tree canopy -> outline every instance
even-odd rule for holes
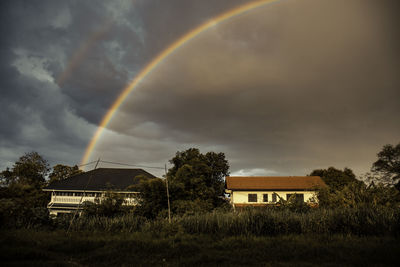
[[[356,179],[356,177],[352,170],[348,168],[344,168],[344,171],[340,170],[333,167],[329,167],[328,169],[318,169],[311,172],[310,176],[320,176],[324,182],[328,185],[330,189],[335,190],[341,190],[347,185],[351,183],[360,183],[360,181]]]
[[[166,184],[164,180],[159,178],[155,178],[151,179],[142,179],[139,184],[133,187],[136,191],[140,192],[138,196],[137,195],[138,206],[135,208],[136,214],[149,218],[154,218],[167,209],[167,205]]]
[[[72,167],[67,165],[58,164],[54,166],[52,171],[50,175],[49,176],[49,182],[51,183],[55,181],[59,181],[63,180],[72,176],[83,172],[83,171],[79,169],[77,165],[73,166]]]
[[[229,174],[229,165],[223,153],[208,152],[204,154],[200,153],[199,149],[191,148],[184,151],[177,152],[170,162],[173,166],[168,171],[167,176],[169,184],[171,207],[173,213],[180,214],[208,211],[225,204],[224,197],[224,177]],[[138,200],[140,205],[135,209],[139,214],[144,216],[153,218],[161,214],[166,214],[167,205],[166,188],[165,180],[156,177],[156,179],[144,180],[139,183],[135,188],[140,194]]]
[[[30,185],[39,188],[44,185],[46,181],[46,177],[50,169],[47,161],[40,155],[36,152],[30,152],[20,157],[18,161],[14,164],[11,170],[7,168],[2,174],[3,178],[9,183],[17,183]]]
[[[190,201],[198,202],[198,204],[206,209],[211,209],[219,206],[224,203],[224,177],[229,174],[229,165],[223,153],[208,152],[205,154],[200,153],[199,149],[191,148],[181,152],[177,152],[175,156],[169,162],[174,165],[169,170],[167,175],[170,182],[171,194],[173,199],[172,206],[176,209],[182,210],[183,203]]]
[[[42,187],[46,184],[46,179],[49,169],[49,164],[43,157],[36,152],[30,152],[22,156],[15,163],[11,169],[8,168],[1,173],[1,178],[3,187],[0,188],[0,224],[3,219],[11,225],[24,225],[39,220],[48,220],[48,211],[46,207],[49,200],[49,196],[48,193],[42,191]]]
[[[400,143],[395,146],[388,144],[383,147],[381,151],[377,154],[378,160],[373,163],[372,170],[373,172],[386,177],[387,178],[391,179],[398,189],[400,189]]]

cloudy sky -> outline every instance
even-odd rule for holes
[[[337,167],[350,167],[358,174],[368,172],[382,145],[400,143],[400,37],[396,21],[400,10],[397,1],[357,0],[282,0],[250,11],[218,24],[188,42],[160,63],[132,92],[115,115],[95,147],[89,161],[97,159],[138,165],[163,166],[177,152],[194,146],[203,151],[224,152],[231,165],[231,173],[239,175],[305,175],[318,168]],[[116,98],[142,68],[169,45],[195,27],[220,14],[248,2],[240,0],[136,0],[102,1],[0,0],[0,126],[0,168],[10,167],[24,152],[37,151],[53,165],[58,163],[70,165],[79,164],[87,146],[101,120]],[[102,163],[103,168],[114,166]]]

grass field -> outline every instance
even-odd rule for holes
[[[135,266],[147,266],[151,265],[162,266],[217,266],[311,266],[315,265],[334,266],[352,266],[356,265],[371,266],[396,266],[400,252],[400,239],[388,236],[373,236],[363,237],[351,235],[283,235],[271,237],[244,236],[224,237],[217,237],[212,235],[188,234],[177,234],[170,236],[161,237],[156,233],[145,233],[73,232],[68,234],[62,230],[51,231],[47,230],[36,231],[30,230],[2,230],[0,244],[1,253],[0,260],[2,266]]]
[[[356,208],[314,209],[302,212],[292,211],[288,209],[251,209],[238,212],[217,212],[173,217],[171,225],[165,218],[149,219],[131,214],[113,217],[80,217],[75,220],[70,228],[71,217],[62,217],[51,220],[47,219],[40,223],[33,223],[22,226],[3,225],[0,231],[0,266],[187,266],[356,266],[396,266],[400,252],[400,213],[398,209],[384,207],[376,208],[360,206]]]

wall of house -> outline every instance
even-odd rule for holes
[[[83,196],[83,192],[75,192],[71,191],[67,192],[57,191],[59,192],[52,192],[51,197],[50,203],[54,203],[75,204],[82,203],[86,201],[93,202],[95,202],[95,199],[99,199],[100,201],[104,198],[105,194],[105,192],[86,192]],[[128,194],[122,193],[125,197],[125,201],[123,205],[136,205],[137,201],[133,194]]]
[[[50,203],[56,203],[75,204],[82,203],[86,201],[94,202],[96,197],[100,197],[100,193],[99,195],[94,195],[94,193],[88,194],[84,194],[86,195],[82,197],[82,193],[74,192],[53,192],[51,196],[51,197]]]
[[[87,192],[83,193],[83,191],[53,191],[51,194],[51,199],[48,204],[48,208],[51,215],[56,215],[60,213],[70,213],[75,211],[77,207],[86,201],[93,202],[97,200],[101,202],[105,197],[105,192],[99,192],[101,191],[93,192]],[[123,205],[132,206],[137,204],[137,200],[134,193],[119,193],[125,196]],[[53,207],[53,206],[58,204],[63,204],[76,205],[75,209],[72,207],[70,208],[65,208],[61,210]]]
[[[304,195],[304,201],[307,202],[313,202],[313,201],[317,202],[317,198],[315,192],[316,191],[232,191],[231,196],[231,203],[234,204],[258,204],[275,203],[273,202],[272,201],[272,197],[273,193],[276,193],[279,197],[277,197],[277,201],[279,201],[280,196],[282,199],[287,200],[287,194],[293,194],[295,193]],[[257,194],[257,202],[249,202],[248,199],[248,194]],[[263,194],[268,194],[268,202],[263,202]]]

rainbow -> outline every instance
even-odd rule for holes
[[[93,152],[94,148],[102,133],[118,109],[134,88],[161,62],[177,49],[203,32],[216,25],[227,20],[244,13],[267,4],[279,1],[280,0],[257,0],[234,8],[217,16],[189,31],[170,45],[147,64],[137,75],[123,90],[109,109],[103,118],[92,138],[89,143],[81,160],[81,165],[85,164]]]
[[[107,20],[97,31],[90,35],[88,39],[80,45],[79,49],[75,52],[72,58],[68,63],[67,67],[59,76],[56,80],[56,83],[61,87],[64,83],[71,75],[76,68],[80,63],[87,55],[87,54],[97,42],[103,39],[109,31],[111,27],[111,21]]]

